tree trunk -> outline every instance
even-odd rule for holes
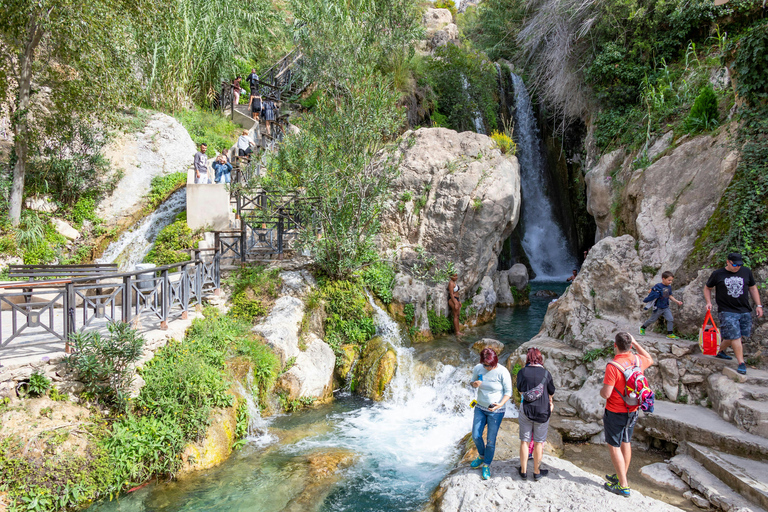
[[[13,170],[13,178],[9,208],[9,215],[12,226],[17,226],[20,221],[21,209],[24,193],[24,185],[28,151],[29,126],[28,121],[30,102],[32,74],[32,65],[34,61],[34,52],[40,41],[44,31],[37,25],[37,21],[34,17],[28,24],[28,33],[24,50],[19,56],[18,68],[19,72],[17,103],[12,117],[14,132],[14,147],[16,155],[16,160]]]

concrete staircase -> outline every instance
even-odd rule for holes
[[[714,366],[716,371],[707,378],[708,402],[712,407],[657,401],[655,413],[640,416],[639,431],[649,436],[669,441],[678,445],[677,455],[670,461],[669,468],[691,487],[690,497],[694,503],[729,512],[768,512],[768,458],[768,371],[749,369],[746,377],[735,372],[736,361],[724,361],[699,355],[703,364]]]

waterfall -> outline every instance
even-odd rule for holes
[[[474,127],[475,125],[475,132],[477,133],[486,135],[482,114],[479,111],[475,110],[472,112]],[[469,83],[466,77],[462,75],[462,85],[464,93],[468,100],[468,104],[472,104],[472,99],[469,93]]]
[[[101,258],[97,259],[96,263],[118,263],[120,271],[131,271],[137,263],[141,263],[151,249],[156,237],[161,230],[171,224],[179,213],[186,209],[186,191],[182,189],[175,192],[151,214],[136,223],[130,230],[125,232],[115,241],[108,246]]]
[[[277,441],[277,437],[268,431],[269,421],[261,416],[261,411],[254,397],[255,389],[253,382],[253,372],[249,371],[247,379],[247,386],[243,386],[242,382],[236,381],[235,387],[240,395],[244,397],[249,417],[249,422],[246,440],[250,443],[261,446],[265,446],[273,443]]]
[[[538,127],[529,95],[524,83],[520,77],[512,72],[511,77],[514,87],[515,127],[514,133],[517,145],[517,156],[520,164],[522,196],[521,221],[524,230],[522,244],[537,279],[546,280],[561,280],[571,275],[572,268],[576,268],[576,262],[571,253],[563,231],[554,218],[553,206],[547,197],[545,189],[546,161],[542,154]]]

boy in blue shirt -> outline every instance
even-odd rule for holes
[[[672,284],[674,277],[670,271],[665,271],[662,275],[661,283],[654,285],[649,294],[643,301],[645,303],[655,302],[652,315],[647,321],[642,324],[639,330],[640,335],[645,335],[645,329],[650,325],[657,321],[662,315],[665,319],[668,333],[667,338],[674,339],[679,339],[673,333],[673,317],[669,307],[670,299],[679,305],[684,304],[672,296]]]

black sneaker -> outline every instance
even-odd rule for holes
[[[605,478],[609,483],[614,484],[618,483],[619,481],[617,474],[613,474],[609,475],[605,475]]]
[[[534,481],[537,481],[544,477],[548,475],[548,470],[546,469],[540,469],[540,473],[534,473]]]
[[[718,358],[726,360],[730,360],[733,359],[732,356],[727,355],[725,352],[721,351],[717,353],[715,357]]]

